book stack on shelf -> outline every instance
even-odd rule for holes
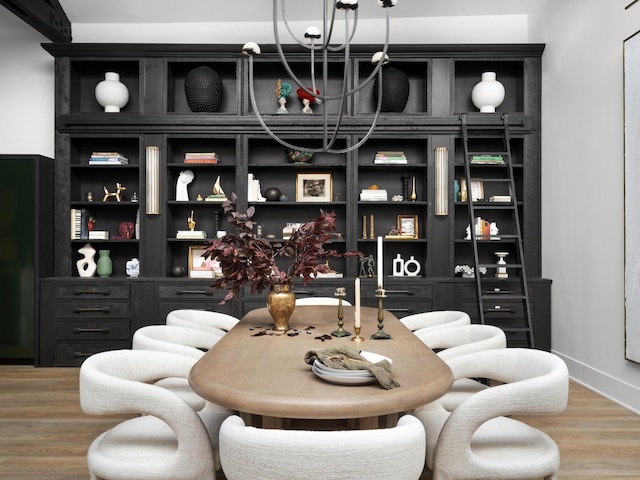
[[[207,231],[183,230],[178,230],[176,236],[177,239],[207,239]]]
[[[391,164],[407,164],[407,157],[403,151],[380,151],[375,154],[374,160],[374,164],[390,165]]]
[[[88,232],[88,238],[94,240],[108,240],[110,236],[108,231],[107,231],[92,230]]]
[[[73,208],[70,211],[70,239],[89,239],[89,222],[94,221],[93,216],[86,208],[79,209]]]
[[[124,156],[118,152],[92,152],[92,153],[89,159],[89,165],[126,165],[129,163],[128,158]]]
[[[216,164],[220,163],[220,159],[215,152],[185,152],[184,163],[187,164]]]
[[[470,164],[478,164],[499,165],[504,165],[504,159],[502,155],[477,154],[476,155],[472,155]]]
[[[387,201],[388,197],[387,190],[383,189],[374,189],[371,188],[367,189],[362,189],[360,195],[360,201]]]

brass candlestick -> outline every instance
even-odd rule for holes
[[[374,214],[370,215],[370,224],[369,237],[370,239],[374,239],[375,238],[374,219]]]
[[[351,340],[351,341],[356,342],[362,342],[366,340],[360,336],[361,327],[359,325],[358,327],[354,327],[355,335]]]
[[[378,324],[378,331],[374,334],[372,334],[370,338],[375,340],[382,339],[392,339],[392,336],[387,333],[383,331],[384,316],[383,303],[382,299],[386,297],[385,291],[382,287],[376,290],[376,296],[378,299],[378,312],[377,316]]]
[[[344,316],[343,307],[343,303],[342,299],[346,296],[346,292],[344,287],[337,287],[334,295],[339,299],[337,316],[338,320],[338,329],[332,332],[331,335],[337,337],[341,337],[350,336],[351,333],[343,329],[343,323]]]

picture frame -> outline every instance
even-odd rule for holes
[[[399,214],[397,217],[397,229],[401,232],[401,236],[410,238],[417,239],[419,231],[418,228],[418,215],[414,215]]]
[[[332,173],[297,173],[296,180],[296,202],[323,202],[327,203],[332,201]]]
[[[188,253],[188,276],[191,278],[213,278],[215,275],[216,260],[211,258],[204,258],[203,255],[208,247],[207,245],[190,245]]]

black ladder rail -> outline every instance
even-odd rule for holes
[[[478,127],[475,133],[473,125],[469,125],[466,113],[461,115],[461,125],[464,149],[464,168],[467,187],[467,202],[469,214],[469,230],[473,254],[477,303],[480,323],[485,324],[485,313],[517,315],[521,311],[491,303],[503,301],[515,304],[520,303],[522,307],[522,327],[504,327],[505,332],[525,332],[529,348],[535,348],[535,342],[524,253],[524,249],[513,168],[508,114],[503,114],[500,137],[503,142],[503,150],[471,151],[469,147],[470,140],[486,138],[499,138],[487,134],[488,130],[486,126]],[[519,284],[517,292],[484,286],[480,268],[498,269],[499,263],[480,263],[479,244],[483,242],[490,242],[498,244],[515,244],[516,258],[507,264],[507,269],[517,273]],[[474,155],[502,155],[505,164],[502,169],[505,173],[504,178],[483,178],[483,183],[494,184],[502,183],[507,185],[511,202],[500,202],[496,204],[484,201],[473,201],[471,190],[472,168],[494,167],[494,165],[471,164]],[[514,234],[478,235],[475,230],[475,222],[481,211],[490,211],[507,210],[512,214]]]

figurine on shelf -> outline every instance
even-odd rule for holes
[[[194,219],[194,212],[195,211],[191,210],[191,213],[187,220],[188,222],[188,227],[190,231],[194,231],[196,225],[196,221]]]
[[[375,270],[375,260],[372,254],[366,257],[363,257],[360,261],[360,269],[359,276],[373,278]]]
[[[103,186],[104,193],[103,202],[107,202],[109,198],[115,198],[117,202],[121,202],[122,200],[122,194],[121,196],[122,191],[126,190],[126,187],[119,183],[116,183],[116,191],[114,192],[109,192],[109,191],[106,186],[104,188]]]
[[[190,170],[185,170],[180,172],[178,179],[176,183],[176,192],[175,197],[176,201],[189,201],[188,189],[187,186],[193,181],[194,177],[194,172]]]
[[[311,109],[310,104],[315,103],[320,103],[320,100],[313,96],[310,92],[314,91],[310,88],[304,89],[299,87],[296,92],[299,99],[303,104],[304,106],[301,113],[308,114],[313,114],[313,110]],[[319,90],[315,90],[315,94],[318,95],[320,94]]]
[[[279,79],[277,82],[277,86],[275,92],[277,98],[279,103],[279,107],[277,111],[278,114],[284,114],[288,113],[288,109],[286,107],[287,99],[290,94],[292,90],[292,85],[286,82],[283,82]]]

